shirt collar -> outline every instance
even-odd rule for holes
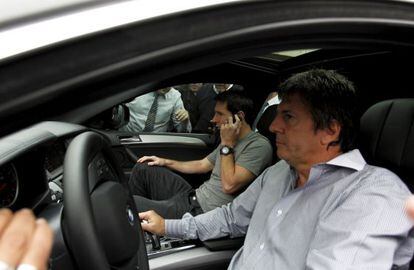
[[[219,94],[219,92],[216,88],[215,84],[213,84],[213,89],[216,94]],[[225,91],[227,91],[234,86],[232,85],[234,84],[229,84],[229,85],[226,89]]]
[[[171,87],[170,91],[169,91],[166,93],[165,94],[159,93],[159,97],[166,99],[171,97],[169,96],[171,96],[173,91],[178,91],[174,89],[176,88]],[[153,92],[154,98],[156,95],[156,91]]]
[[[327,162],[326,163],[326,164],[331,165],[350,168],[356,170],[356,171],[360,171],[363,169],[366,164],[366,162],[358,149],[355,149],[348,152],[342,154]]]

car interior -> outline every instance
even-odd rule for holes
[[[37,87],[45,92],[32,94],[40,103],[23,104],[22,111],[16,112],[12,121],[1,130],[0,149],[0,206],[16,210],[26,207],[33,209],[37,216],[45,217],[56,233],[49,265],[50,269],[134,269],[138,264],[140,269],[226,269],[233,255],[243,245],[243,238],[227,238],[204,241],[165,238],[142,232],[134,204],[128,190],[126,182],[137,159],[145,155],[155,155],[178,160],[202,159],[218,145],[217,133],[135,132],[122,131],[118,122],[114,120],[114,109],[127,103],[135,98],[162,88],[197,83],[228,83],[242,86],[244,93],[252,99],[257,114],[271,92],[277,91],[279,83],[293,74],[313,68],[334,69],[354,82],[359,102],[355,105],[359,113],[360,125],[358,145],[368,163],[388,168],[399,176],[413,193],[414,187],[412,180],[414,154],[414,93],[412,89],[412,72],[410,67],[414,59],[412,44],[404,31],[394,32],[382,40],[381,30],[391,31],[391,26],[387,25],[362,38],[364,31],[354,37],[346,31],[340,35],[329,35],[331,29],[314,40],[297,28],[298,36],[282,42],[279,35],[261,37],[250,42],[240,41],[240,48],[224,42],[219,53],[208,47],[184,52],[188,48],[179,48],[175,53],[163,52],[153,59],[129,58],[127,46],[136,46],[137,55],[140,49],[158,45],[143,41],[142,47],[133,43],[119,49],[118,54],[102,53],[106,46],[113,46],[115,40],[137,40],[138,34],[126,27],[122,31],[70,43],[50,48],[29,58],[0,65],[5,68],[0,78],[23,73],[22,66],[35,70],[46,59],[47,67],[26,80],[15,80],[7,85],[13,90],[25,86]],[[271,142],[276,154],[275,138],[268,128],[276,113],[277,104],[268,108],[258,119],[257,130]],[[129,68],[119,65],[109,73],[104,68],[111,65],[110,59],[124,59],[145,63]],[[180,174],[195,188],[208,179],[209,174],[195,175]],[[150,28],[149,23],[144,27],[161,32],[165,24],[155,23]],[[167,19],[172,28],[188,22],[179,22]],[[60,65],[63,76],[57,76],[55,65]],[[94,48],[96,54],[86,53],[87,47]],[[167,34],[166,40],[173,42],[172,34]],[[75,50],[83,57],[73,57]],[[4,114],[0,119],[4,121],[10,115]],[[65,81],[65,76],[76,79]],[[279,159],[274,154],[274,164]],[[128,114],[120,120],[128,120]],[[205,19],[202,13],[196,15]]]
[[[138,157],[145,155],[153,155],[182,160],[203,159],[217,144],[217,136],[212,133],[177,133],[169,132],[153,133],[143,132],[131,133],[111,128],[110,108],[88,119],[81,125],[52,121],[44,122],[7,137],[3,141],[11,140],[10,152],[15,144],[25,145],[7,157],[11,160],[1,167],[1,180],[7,181],[1,191],[2,205],[17,209],[28,205],[46,216],[56,216],[56,211],[62,211],[62,201],[68,200],[80,202],[73,206],[65,206],[64,211],[68,224],[60,239],[76,246],[75,242],[65,238],[65,233],[77,233],[72,228],[78,228],[79,208],[86,208],[89,194],[83,192],[84,198],[78,197],[82,190],[97,191],[106,186],[101,184],[122,179],[124,183]],[[283,52],[241,59],[184,74],[152,86],[148,91],[164,86],[198,82],[226,81],[242,85],[246,94],[254,100],[257,112],[269,92],[277,90],[277,83],[291,74],[311,68],[336,69],[355,82],[360,103],[361,120],[360,145],[366,159],[373,164],[389,168],[400,176],[412,191],[410,179],[411,170],[412,124],[414,104],[407,87],[411,78],[403,62],[409,63],[412,57],[404,52],[329,48],[313,50],[302,50],[306,52],[293,57],[283,56]],[[243,244],[243,238],[210,240],[206,242],[164,238],[145,233],[145,247],[152,269],[206,269],[214,265],[220,269],[225,269],[234,253]],[[98,234],[110,234],[115,238],[125,240],[121,242],[106,238],[105,247],[112,247],[107,253],[116,254],[112,263],[125,260],[140,242],[138,238],[131,241],[126,234],[110,232],[111,226],[101,225]],[[97,202],[89,204],[89,211],[94,212],[96,223],[108,224],[107,213],[113,214],[113,220],[123,219],[119,216],[121,205],[110,205],[107,196],[122,196],[120,189],[109,193],[105,190],[91,198]],[[273,143],[275,135],[269,132],[268,127],[275,115],[277,105],[272,105],[259,119],[257,129]],[[70,257],[63,245],[59,248],[54,249],[54,266],[67,265],[70,260],[61,254]],[[209,177],[205,175],[182,175],[195,188]],[[82,166],[93,166],[97,175],[85,175],[86,170],[77,163],[65,162],[72,159],[81,159]],[[82,235],[90,242],[99,241],[90,235]],[[65,178],[80,179],[76,186],[73,180],[65,183]],[[89,220],[92,225],[91,215],[83,215],[82,220]],[[106,210],[92,210],[95,204]],[[80,136],[83,141],[72,150]],[[123,244],[131,242],[131,248]],[[375,89],[374,93],[365,89]],[[131,233],[138,237],[139,232]],[[125,232],[130,227],[124,226]],[[112,243],[123,243],[117,246]]]

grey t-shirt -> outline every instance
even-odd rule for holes
[[[235,164],[248,170],[256,176],[258,176],[265,168],[271,164],[272,158],[272,148],[268,139],[258,133],[252,131],[241,140],[237,144],[234,148]],[[206,212],[230,202],[234,199],[235,195],[229,194],[225,194],[222,189],[221,176],[221,157],[219,151],[221,146],[220,146],[207,156],[208,159],[214,166],[210,179],[203,183],[196,191],[197,200],[204,212]]]

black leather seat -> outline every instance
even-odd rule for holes
[[[261,117],[258,122],[256,127],[259,133],[268,138],[273,148],[273,163],[277,162],[279,160],[276,154],[277,148],[276,149],[275,138],[275,134],[271,132],[270,133],[269,127],[276,115],[277,111],[277,104],[268,107],[263,113]]]
[[[414,169],[414,128],[413,124],[414,116],[414,99],[395,99],[393,100],[387,100],[376,104],[369,108],[361,118],[360,127],[360,148],[367,162],[371,164],[387,168],[397,174],[406,184],[411,191],[414,192],[414,183],[413,179]]]

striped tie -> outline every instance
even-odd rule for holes
[[[145,126],[143,130],[145,132],[152,132],[154,129],[154,125],[155,123],[158,106],[158,99],[160,95],[159,93],[155,92],[154,95],[154,100],[149,111],[145,124]]]

